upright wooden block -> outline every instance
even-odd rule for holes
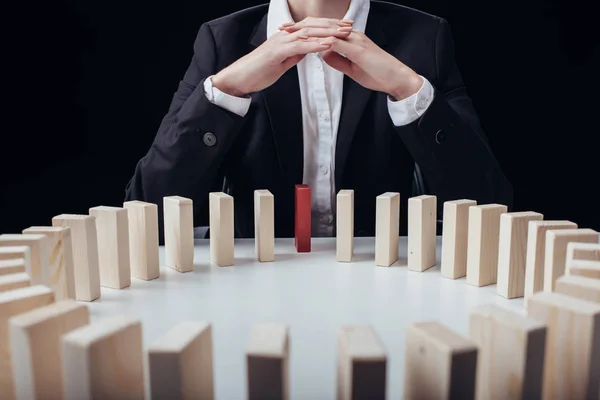
[[[570,242],[567,246],[567,254],[566,258],[567,268],[572,260],[587,260],[600,261],[600,243],[592,243]]]
[[[387,192],[376,197],[376,215],[375,262],[377,266],[390,266],[398,260],[399,227],[400,221],[400,194],[396,192]]]
[[[144,386],[142,340],[142,330],[141,323],[137,320],[121,316],[116,316],[74,330],[67,334],[62,336],[62,372],[64,384],[65,400],[120,399],[126,400],[144,399]]]
[[[11,357],[11,350],[9,328],[9,318],[49,304],[54,302],[54,295],[51,289],[43,285],[35,285],[0,293],[0,399],[5,400],[11,400],[15,398],[15,391],[12,368]]]
[[[525,299],[525,305],[528,305],[528,299],[536,292],[543,290],[544,280],[545,248],[546,250],[546,232],[549,230],[574,229],[578,228],[577,224],[570,221],[558,220],[548,220],[544,221],[530,221],[528,231],[524,295]]]
[[[211,260],[217,265],[223,267],[234,265],[234,200],[232,196],[221,192],[209,193],[210,225],[210,250]]]
[[[18,259],[23,261],[24,270],[14,271],[16,270],[4,270],[0,267],[0,275],[5,274],[20,272],[25,272],[29,273],[31,270],[31,254],[29,246],[0,246],[0,265],[3,265],[2,262],[7,261]],[[13,265],[11,262],[3,264],[6,265]]]
[[[128,211],[124,208],[117,207],[97,206],[89,209],[89,214],[96,218],[96,225],[99,254],[100,285],[115,289],[122,289],[130,286],[131,282],[130,257],[129,246],[129,234]]]
[[[189,272],[194,270],[194,263],[193,210],[193,202],[191,199],[178,196],[168,196],[163,198],[164,212],[164,241],[166,265],[174,269],[179,272]]]
[[[469,207],[468,247],[467,254],[467,283],[479,287],[497,283],[498,256],[500,225],[500,215],[507,212],[507,206],[496,204],[480,205]]]
[[[338,336],[337,394],[337,400],[380,399],[386,399],[387,352],[373,328],[369,326],[345,326],[340,329]]]
[[[600,262],[596,261],[588,260],[572,260],[568,268],[566,275],[579,276],[595,279],[600,279]]]
[[[158,213],[158,208],[156,204],[139,201],[124,202],[123,207],[128,210],[130,261],[131,276],[143,280],[151,280],[160,277],[159,252]]]
[[[475,394],[476,370],[478,349],[476,344],[471,340],[458,334],[437,322],[418,322],[410,325],[406,331],[404,394],[404,400],[421,399],[436,399],[459,400],[474,399]]]
[[[311,220],[312,216],[311,211],[311,188],[307,185],[296,184],[295,187],[295,246],[298,252],[311,252]]]
[[[565,274],[566,256],[566,249],[569,242],[576,242],[597,243],[600,237],[599,233],[591,229],[568,229],[564,230],[551,230],[546,232],[545,266],[544,267],[544,291],[550,292],[554,290],[556,279]]]
[[[528,229],[530,221],[536,221],[543,220],[543,215],[539,213],[525,211],[527,212],[515,212],[502,214],[500,218],[499,251],[498,260],[497,293],[503,297],[511,299],[524,296],[527,251]]]
[[[462,200],[448,201],[444,202],[443,219],[442,238],[441,272],[444,277],[451,279],[457,279],[466,276],[467,268],[468,228],[469,207],[477,205],[477,201],[466,199]]]
[[[408,252],[408,270],[422,272],[436,265],[436,238],[437,216],[437,196],[423,195],[421,196],[413,197],[408,200]]]
[[[211,325],[203,322],[186,321],[177,325],[156,341],[148,349],[148,358],[151,398],[156,400],[165,399],[177,399],[184,400],[201,399],[212,400],[214,396],[213,362],[212,341],[212,330]]]
[[[71,231],[73,254],[75,286],[75,299],[81,301],[93,301],[100,297],[101,293],[100,285],[99,262],[96,222],[95,217],[88,215],[64,214],[56,216],[52,220],[53,227],[69,227]]]
[[[24,259],[10,259],[6,260],[0,260],[0,276],[16,274],[21,273],[26,273],[26,263]]]
[[[557,280],[556,285],[555,292],[564,294],[568,296],[578,298],[589,301],[600,303],[600,279],[595,279],[581,276],[571,275],[564,275]]]
[[[11,247],[18,246],[28,246],[30,249],[30,254],[31,266],[30,270],[26,271],[30,276],[33,285],[42,284],[48,285],[50,281],[48,266],[49,243],[49,239],[44,235],[2,234],[0,237],[0,246],[7,246]]]
[[[289,399],[289,344],[288,329],[286,325],[275,323],[256,324],[252,331],[246,354],[247,358],[248,400],[274,399]]]
[[[339,262],[351,262],[354,251],[354,190],[340,190],[337,195],[336,199],[336,260]]]
[[[545,324],[532,318],[507,310],[492,303],[473,309],[470,315],[469,336],[478,346],[476,398],[480,400],[518,400],[541,399],[542,393],[542,380],[544,364],[544,355],[547,329]]]
[[[543,291],[536,293],[529,299],[528,312],[530,316],[547,324],[548,328],[545,352],[545,358],[543,384],[543,399],[597,399],[600,392],[600,304],[575,298],[562,294]]]
[[[271,262],[275,260],[274,253],[274,198],[271,192],[267,190],[257,190],[254,192],[255,242],[255,251],[257,260],[261,262]]]
[[[49,253],[48,262],[50,282],[49,280],[49,287],[54,291],[56,300],[68,299],[75,299],[75,289],[74,270],[72,240],[70,227],[45,227],[35,226],[23,230],[22,234],[43,234],[47,236],[49,240]]]
[[[64,398],[63,379],[61,365],[61,336],[89,323],[89,312],[87,306],[70,299],[62,301],[33,310],[10,319],[10,330],[13,371],[17,399],[28,400],[51,400]]]
[[[0,275],[0,292],[4,292],[9,291],[16,289],[27,287],[31,285],[31,281],[29,275],[23,272],[19,273],[5,275]]]

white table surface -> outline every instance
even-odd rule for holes
[[[160,249],[161,270],[159,279],[144,281],[132,278],[131,286],[123,290],[102,288],[101,298],[89,304],[92,323],[117,314],[132,316],[142,320],[144,348],[179,322],[186,320],[210,321],[213,329],[213,356],[216,399],[246,399],[246,381],[245,350],[253,324],[264,322],[284,322],[290,327],[290,390],[292,399],[335,399],[337,343],[337,330],[344,324],[371,324],[388,352],[387,399],[402,399],[404,364],[405,328],[413,321],[436,320],[463,334],[467,334],[469,313],[472,308],[485,303],[497,303],[524,314],[523,299],[507,300],[496,294],[496,284],[479,288],[467,284],[465,278],[452,280],[441,277],[439,264],[441,240],[438,236],[438,266],[422,273],[407,270],[406,263],[406,237],[400,240],[400,260],[391,267],[377,267],[374,262],[374,238],[357,238],[355,242],[355,260],[351,263],[337,263],[335,259],[335,238],[313,238],[311,253],[296,253],[292,239],[276,239],[276,261],[272,263],[259,263],[254,260],[254,241],[243,239],[235,242],[235,266],[219,267],[210,263],[208,240],[195,240],[195,271],[180,273],[164,266],[164,248]]]

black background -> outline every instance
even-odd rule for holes
[[[18,232],[31,225],[49,225],[52,216],[62,213],[87,213],[89,206],[122,204],[125,187],[137,162],[148,149],[175,90],[191,58],[193,42],[201,23],[261,2],[189,0],[115,2],[92,0],[41,2],[20,2],[7,17],[17,23],[5,38],[4,102],[0,146],[0,232]],[[448,19],[455,36],[457,61],[498,159],[515,188],[515,210],[532,210],[544,213],[546,219],[569,219],[582,226],[600,230],[597,200],[596,136],[600,134],[596,122],[599,41],[593,11],[583,0],[565,3],[536,0],[517,2],[407,0],[398,2]]]

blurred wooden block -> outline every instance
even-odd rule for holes
[[[14,400],[16,394],[14,384],[11,357],[11,349],[9,329],[9,319],[12,317],[52,303],[54,302],[54,295],[51,289],[43,285],[36,285],[0,293],[0,399],[5,400]],[[23,357],[20,353],[17,357]]]
[[[570,264],[575,260],[600,261],[600,243],[569,242],[567,246],[566,265],[567,274]]]
[[[69,227],[47,227],[35,226],[23,230],[22,234],[43,234],[47,236],[49,240],[49,255],[48,259],[49,275],[50,279],[49,286],[54,292],[57,301],[65,299],[75,299],[75,285],[74,272],[73,253],[71,231]]]
[[[600,392],[600,304],[567,296],[563,294],[543,291],[536,293],[529,299],[528,315],[548,325],[545,354],[543,385],[543,399],[597,399]]]
[[[429,195],[422,195],[408,199],[408,243],[407,247],[408,269],[415,271],[422,272],[435,266],[436,262],[436,238],[437,216],[437,197]]]
[[[252,330],[247,352],[248,400],[274,399],[289,399],[289,344],[288,329],[286,325],[275,323],[256,324]]]
[[[567,271],[566,275],[573,276],[580,276],[595,279],[600,279],[600,262],[596,261],[588,260],[573,260],[570,265]]]
[[[221,267],[231,266],[234,265],[234,201],[233,197],[222,192],[209,193],[210,225],[210,249],[211,261]]]
[[[160,277],[159,251],[158,208],[156,204],[139,201],[124,202],[123,207],[128,210],[130,261],[131,276],[143,280],[151,280]]]
[[[69,227],[71,231],[73,254],[75,286],[75,299],[81,301],[93,301],[100,297],[101,293],[100,284],[99,261],[97,235],[95,217],[88,215],[64,214],[53,217],[52,221],[52,226],[57,227]]]
[[[354,254],[354,190],[340,190],[337,195],[336,206],[336,260],[339,262],[351,262]]]
[[[98,243],[99,257],[100,282],[101,286],[117,289],[122,289],[130,286],[131,282],[130,257],[129,246],[129,232],[128,213],[127,209],[118,207],[98,206],[89,209],[89,214],[96,218],[96,227]]]
[[[570,221],[559,220],[555,221],[549,220],[544,221],[530,221],[528,230],[527,249],[524,294],[526,306],[529,298],[534,293],[543,290],[544,280],[545,251],[546,247],[546,234],[547,230],[577,229],[577,224]]]
[[[500,224],[500,215],[507,212],[507,206],[496,204],[480,205],[469,207],[468,247],[467,258],[467,283],[479,287],[497,283],[497,277]]]
[[[535,212],[526,211],[524,212],[503,213],[500,218],[499,251],[498,260],[497,292],[500,296],[511,299],[524,296],[527,252],[528,230],[529,222],[543,220],[543,215]]]
[[[544,356],[547,330],[545,324],[532,318],[513,312],[493,304],[488,304],[473,309],[470,315],[469,336],[479,347],[477,366],[476,398],[482,400],[525,400],[542,398],[542,380],[544,364]]]
[[[274,262],[274,198],[271,192],[267,190],[255,190],[254,195],[255,247],[256,259],[261,262]]]
[[[559,278],[556,283],[555,292],[564,294],[568,296],[578,298],[584,300],[600,303],[600,279],[587,278],[587,277],[571,275],[566,275]]]
[[[214,398],[212,335],[211,325],[203,322],[186,321],[177,325],[156,341],[148,349],[148,357],[151,398],[156,400],[165,399],[181,400],[204,399],[210,400]]]
[[[25,259],[9,259],[5,260],[0,260],[0,276],[16,274],[22,273],[26,273],[26,264]]]
[[[404,388],[404,400],[420,399],[436,399],[459,400],[474,399],[475,393],[477,356],[478,350],[477,345],[471,340],[458,334],[437,322],[420,322],[409,325],[406,335]]]
[[[442,241],[441,270],[442,276],[451,279],[457,279],[466,276],[467,270],[468,229],[469,207],[477,205],[477,201],[466,199],[462,200],[448,201],[444,202],[442,236]]]
[[[28,246],[30,250],[31,269],[26,271],[30,277],[33,285],[41,284],[50,285],[50,277],[48,267],[49,243],[49,239],[44,235],[40,234],[36,235],[10,234],[2,234],[0,237],[0,247],[7,246],[13,247],[16,246]]]
[[[139,399],[144,399],[144,386],[142,340],[142,330],[141,323],[137,320],[121,316],[116,316],[74,330],[62,336],[62,371],[64,382],[65,400],[119,399],[130,400]]]
[[[564,230],[551,230],[546,232],[545,266],[544,267],[544,291],[550,292],[554,290],[556,280],[561,276],[565,274],[566,256],[566,249],[569,242],[576,242],[597,243],[600,237],[599,233],[591,229],[566,229]]]
[[[168,196],[163,198],[164,214],[164,238],[165,258],[167,266],[174,269],[179,272],[189,272],[194,270],[194,264],[193,207],[193,202],[191,199],[178,196]]]
[[[31,257],[30,250],[29,246],[0,246],[0,275],[4,274],[8,274],[20,272],[25,272],[29,273],[31,270]],[[16,260],[14,259],[23,260],[23,265],[25,269],[17,271],[9,268],[13,268],[15,267],[6,267],[10,269],[2,269],[1,266],[4,265],[15,265],[7,261]],[[8,263],[2,263],[6,261]]]
[[[26,273],[22,272],[18,273],[6,275],[0,275],[0,292],[4,292],[16,289],[27,287],[31,285],[31,281],[29,275]]]
[[[61,336],[89,323],[89,312],[86,306],[71,299],[67,299],[53,304],[38,308],[10,319],[11,354],[20,356],[13,356],[12,361],[17,400],[51,400],[64,398],[63,380],[61,365]]]
[[[375,262],[377,266],[390,266],[398,260],[399,227],[400,211],[400,194],[396,192],[387,192],[376,197],[376,226],[375,249]]]
[[[373,328],[369,326],[345,326],[340,329],[338,336],[337,396],[337,400],[380,399],[386,399],[387,352]]]
[[[295,187],[295,245],[297,252],[311,252],[311,239],[312,219],[311,209],[312,205],[311,200],[311,188],[307,185],[296,184]]]

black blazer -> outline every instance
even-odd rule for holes
[[[294,233],[294,185],[303,180],[303,138],[300,93],[296,66],[289,70],[271,87],[253,94],[250,110],[243,118],[210,103],[204,93],[204,80],[253,50],[266,40],[268,5],[261,5],[203,24],[195,40],[193,57],[148,153],[140,160],[126,189],[126,200],[142,200],[158,204],[162,242],[162,197],[177,194],[194,200],[194,226],[208,226],[208,194],[212,191],[224,191],[234,196],[236,237],[254,237],[253,194],[255,189],[269,189],[275,197],[275,233],[277,237],[292,237]],[[453,38],[448,24],[444,19],[406,7],[372,0],[365,34],[378,45],[430,81],[435,89],[435,99],[423,116],[409,126],[395,127],[388,113],[386,94],[365,89],[349,78],[344,77],[343,100],[335,156],[335,190],[355,189],[355,235],[374,236],[376,196],[388,191],[401,192],[401,235],[406,233],[406,205],[412,191],[414,165],[419,164],[429,193],[438,196],[438,209],[447,200],[467,198],[477,200],[480,204],[495,202],[512,207],[512,189],[490,149],[455,62]]]

